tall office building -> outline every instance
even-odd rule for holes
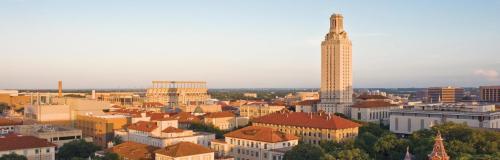
[[[320,97],[321,101],[317,108],[328,113],[341,113],[348,114],[347,107],[352,104],[352,96],[353,92],[352,83],[352,45],[347,33],[343,27],[343,16],[339,14],[333,14],[330,18],[330,29],[321,45],[322,58],[321,67],[321,82]]]
[[[463,99],[464,95],[464,89],[462,88],[457,88],[449,86],[447,87],[431,87],[427,89],[427,102],[430,103],[455,103],[459,102]]]
[[[500,103],[500,86],[480,86],[480,95],[481,101],[497,103]]]

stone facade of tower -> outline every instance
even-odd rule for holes
[[[447,154],[444,146],[442,136],[441,138],[441,134],[438,130],[438,132],[435,139],[435,143],[433,149],[433,150],[428,156],[428,160],[449,160],[450,158]]]
[[[321,80],[320,97],[321,101],[317,109],[330,113],[343,113],[348,115],[348,108],[352,103],[352,96],[353,92],[352,83],[352,45],[347,33],[343,27],[343,16],[339,14],[333,14],[330,18],[330,29],[321,45]]]

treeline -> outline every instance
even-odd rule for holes
[[[285,154],[285,159],[290,160],[332,160],[336,159],[357,160],[366,160],[370,159],[381,160],[400,160],[404,158],[407,146],[416,160],[423,160],[427,159],[427,155],[432,152],[435,136],[439,130],[442,134],[446,150],[451,159],[476,159],[493,160],[500,159],[500,133],[498,132],[479,129],[473,129],[468,127],[464,124],[447,123],[435,126],[430,129],[423,130],[415,132],[406,138],[400,138],[387,130],[380,127],[376,124],[371,123],[364,126],[360,127],[359,134],[354,140],[349,140],[341,142],[327,141],[323,141],[318,145],[314,145],[301,143]]]

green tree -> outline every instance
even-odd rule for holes
[[[396,135],[392,134],[387,134],[378,139],[374,146],[373,150],[379,153],[377,157],[375,157],[376,159],[393,160],[397,160],[404,156],[406,149],[404,149],[408,146],[408,142],[406,140],[397,138]]]
[[[227,132],[221,130],[218,128],[210,124],[209,125],[201,123],[192,123],[189,128],[190,129],[196,131],[207,132],[214,133],[216,134],[216,138],[219,139],[224,138],[224,134]]]
[[[367,160],[369,159],[369,155],[365,152],[362,150],[356,148],[356,149],[343,150],[338,153],[336,157],[339,159],[346,160]]]
[[[289,151],[285,153],[284,158],[286,160],[319,160],[323,157],[324,153],[323,149],[317,145],[305,144],[301,143],[301,144],[295,146]]]
[[[69,160],[73,158],[73,157],[84,158],[92,157],[96,151],[102,149],[98,146],[90,142],[87,142],[83,140],[76,140],[65,144],[60,148],[59,149],[58,153],[58,157],[63,160]]]
[[[0,157],[0,160],[27,160],[27,158],[25,156],[16,154],[17,153],[9,153],[11,154],[7,154]]]

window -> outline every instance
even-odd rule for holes
[[[424,129],[424,119],[421,119],[420,122],[420,128],[421,130]]]
[[[35,149],[35,153],[38,154],[39,154],[39,149]]]
[[[410,118],[408,119],[407,130],[409,132],[411,132],[411,119]]]
[[[395,129],[396,131],[399,130],[399,119],[397,118],[395,118]]]
[[[48,147],[46,150],[46,153],[50,153],[50,149]]]

